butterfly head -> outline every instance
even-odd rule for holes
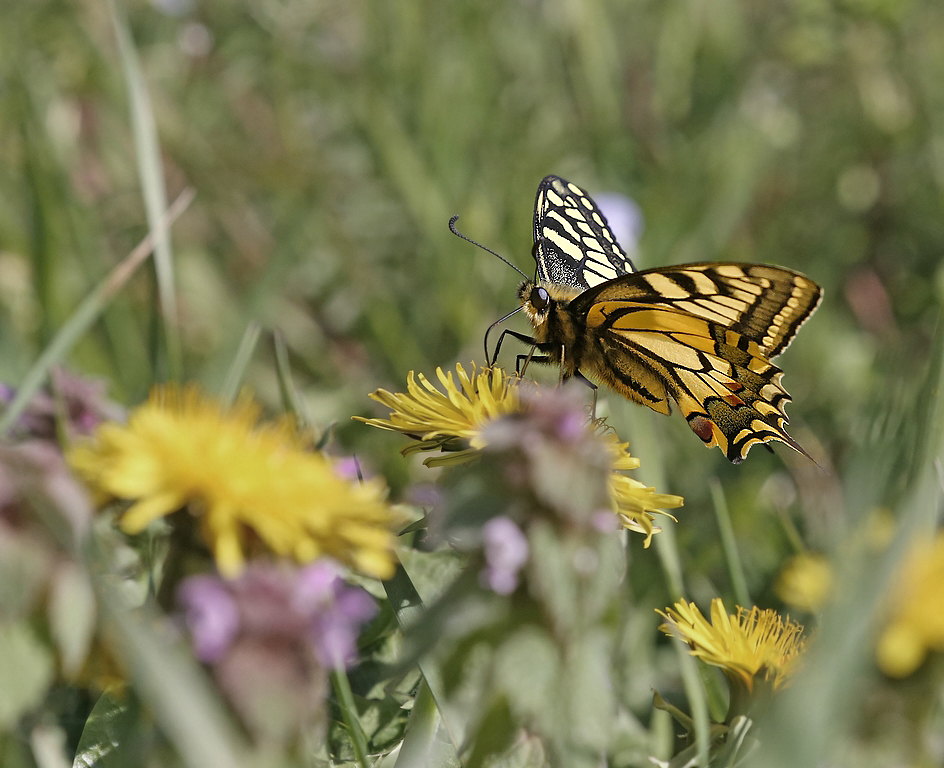
[[[526,280],[519,285],[518,296],[519,300],[533,326],[537,329],[545,325],[554,300],[545,287],[530,280]]]

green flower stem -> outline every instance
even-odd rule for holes
[[[707,697],[702,680],[699,674],[696,660],[689,652],[688,646],[678,637],[673,634],[673,644],[678,655],[680,673],[691,713],[694,730],[694,736],[697,758],[694,764],[703,768],[707,768],[709,764],[710,732],[710,721]]]
[[[357,717],[357,712],[349,682],[343,663],[339,663],[334,669],[331,677],[333,690],[338,701],[342,717],[350,735],[357,763],[360,768],[370,768],[367,755],[367,746],[366,739]]]
[[[725,496],[720,483],[716,477],[712,477],[709,481],[710,490],[723,548],[725,555],[736,603],[747,608],[752,605],[747,586],[742,564],[737,548],[735,537]]]

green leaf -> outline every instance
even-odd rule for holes
[[[24,621],[0,625],[0,730],[14,727],[21,716],[41,703],[53,678],[54,666],[52,657],[49,651],[29,625]]]
[[[249,748],[229,716],[223,701],[214,690],[203,670],[186,648],[170,631],[169,622],[146,607],[130,610],[118,593],[97,579],[94,583],[103,617],[114,639],[116,652],[128,668],[135,690],[153,714],[164,733],[177,750],[184,764],[192,768],[240,768]]]
[[[73,563],[67,562],[57,569],[52,580],[47,608],[51,634],[59,652],[62,670],[68,678],[76,674],[85,660],[95,630],[97,609],[94,593],[86,575]]]
[[[528,537],[531,551],[528,567],[530,584],[535,594],[547,610],[554,630],[568,632],[574,629],[579,620],[579,594],[576,573],[568,557],[568,546],[560,540],[553,527],[546,522],[536,521],[531,526]]]
[[[131,696],[120,698],[106,692],[100,696],[88,718],[78,743],[73,768],[134,768],[141,764],[141,756],[150,731],[141,720],[141,711],[136,699]]]
[[[466,768],[482,768],[489,757],[508,749],[517,730],[516,720],[511,714],[507,702],[502,699],[492,706],[481,722],[477,732],[472,751],[466,763]]]
[[[5,527],[0,530],[0,616],[8,618],[21,617],[29,613],[38,598],[46,580],[52,557],[51,550],[43,546],[34,538],[18,534]]]
[[[548,709],[554,707],[556,683],[561,674],[561,661],[559,652],[552,638],[538,627],[524,627],[516,632],[498,648],[495,654],[493,676],[495,689],[507,698],[511,710],[517,718],[542,722],[549,725]]]
[[[564,718],[559,725],[558,733],[567,733],[570,742],[588,750],[602,750],[608,745],[616,710],[610,679],[609,661],[612,657],[612,643],[610,633],[600,629],[584,635],[569,649],[564,661],[563,672],[558,684],[557,701]]]

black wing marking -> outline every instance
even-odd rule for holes
[[[581,188],[559,177],[551,175],[544,178],[538,188],[535,204],[534,227],[535,256],[539,280],[583,290],[635,271],[634,265],[617,242],[602,213],[590,197]]]

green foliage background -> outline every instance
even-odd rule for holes
[[[532,200],[539,179],[555,172],[595,193],[618,192],[637,200],[646,218],[638,262],[644,267],[709,259],[771,262],[804,272],[825,287],[824,303],[780,362],[794,400],[792,433],[830,472],[829,476],[782,449],[774,457],[759,449],[739,468],[701,447],[680,418],[662,418],[609,398],[611,420],[643,462],[642,477],[686,498],[676,533],[692,598],[731,593],[711,502],[711,478],[718,478],[728,500],[752,598],[777,607],[770,587],[797,531],[811,548],[830,550],[856,521],[850,512],[894,504],[910,477],[922,428],[918,412],[944,289],[941,253],[944,242],[944,6],[934,0],[816,0],[757,2],[747,0],[386,2],[379,0],[133,1],[119,3],[134,38],[156,119],[169,198],[191,185],[198,197],[173,230],[185,375],[218,390],[249,321],[284,333],[296,385],[314,424],[337,423],[338,444],[387,476],[395,490],[435,474],[396,456],[397,439],[348,421],[350,414],[374,414],[365,395],[379,386],[401,390],[406,373],[482,359],[481,337],[489,323],[513,307],[517,276],[498,260],[451,236],[445,223],[458,212],[460,229],[530,270]],[[147,231],[124,77],[108,4],[98,0],[4,3],[0,21],[0,379],[15,385],[85,294]],[[141,272],[69,358],[75,369],[109,378],[115,399],[136,404],[166,371],[160,362],[154,280]],[[263,345],[247,372],[246,382],[276,410],[280,401],[271,348]],[[648,602],[664,606],[669,595],[652,565],[639,567],[631,587]],[[875,494],[859,493],[866,476]]]
[[[370,412],[365,394],[378,386],[400,387],[406,372],[481,358],[481,338],[487,324],[512,307],[517,276],[499,261],[450,236],[445,222],[459,212],[462,229],[530,270],[530,222],[536,181],[553,171],[596,193],[613,190],[636,199],[646,217],[639,261],[645,266],[718,259],[772,262],[803,271],[824,285],[825,303],[784,358],[796,433],[825,464],[841,466],[850,449],[869,440],[877,417],[890,403],[910,400],[923,368],[944,284],[940,263],[944,166],[943,10],[934,2],[671,3],[203,2],[123,3],[137,45],[157,123],[170,197],[191,184],[199,197],[174,232],[186,375],[218,387],[249,319],[285,333],[297,382],[315,423],[338,422],[343,443],[405,481],[401,463],[387,460],[391,439],[347,422],[349,414]],[[14,383],[82,296],[145,232],[127,94],[106,3],[36,2],[3,9],[0,121],[0,238],[2,278],[0,372]],[[154,370],[154,286],[138,277],[71,359],[77,368],[109,377],[119,400],[137,402],[162,372]],[[791,460],[756,455],[733,472],[719,454],[704,452],[678,419],[655,422],[675,491],[697,500],[713,473],[751,499]],[[271,360],[260,355],[249,370],[248,383],[273,405],[278,399]]]

